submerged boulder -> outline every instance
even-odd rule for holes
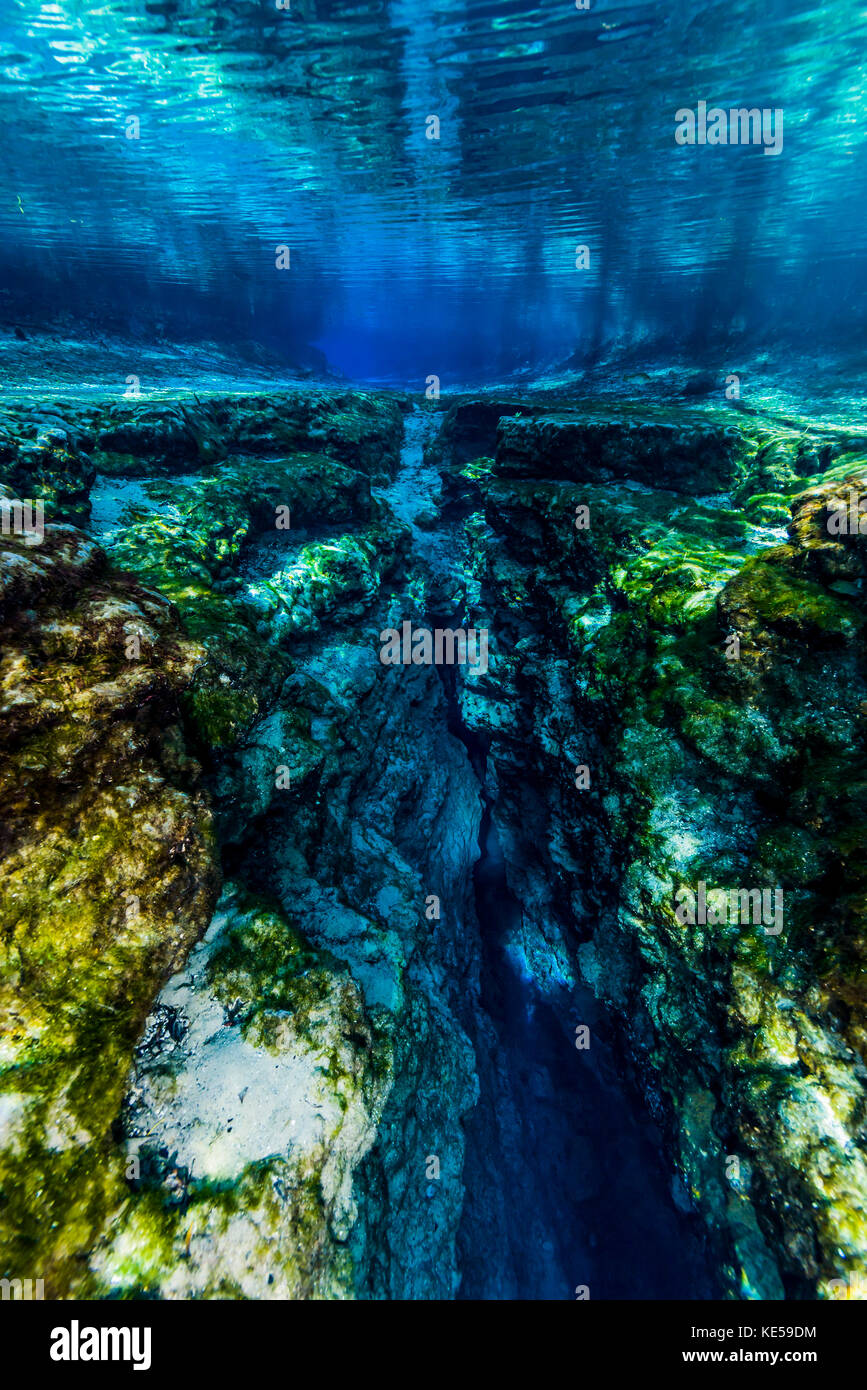
[[[179,700],[203,653],[185,637],[167,600],[109,572],[104,553],[73,527],[48,526],[42,545],[4,538],[0,546],[3,833],[0,842],[0,1003],[3,1037],[0,1203],[5,1261],[14,1269],[38,1269],[55,1295],[76,1284],[81,1272],[80,1258],[121,1191],[121,1169],[113,1135],[133,1047],[157,991],[205,928],[218,890],[219,870],[209,810],[181,732]]]
[[[19,407],[15,409],[7,408],[0,416],[0,493],[23,500],[42,501],[47,519],[85,524],[89,516],[88,495],[96,474],[96,466],[85,449],[81,433],[60,408]]]

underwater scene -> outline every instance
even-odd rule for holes
[[[867,9],[849,0],[160,0],[0,0],[0,1291],[3,1300],[173,1303],[307,1300],[829,1303],[867,1298]],[[51,1358],[86,1360],[76,1322]]]

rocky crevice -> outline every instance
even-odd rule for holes
[[[826,524],[830,499],[844,487],[860,488],[863,441],[750,420],[744,427],[641,412],[609,410],[601,428],[595,411],[509,413],[488,438],[489,456],[469,461],[458,444],[463,406],[457,406],[437,448],[454,508],[476,508],[478,602],[496,639],[490,675],[464,683],[462,716],[488,743],[507,877],[520,906],[531,976],[544,981],[554,939],[619,1024],[621,1048],[661,1126],[670,1158],[683,1177],[680,1200],[703,1215],[724,1289],[740,1297],[815,1297],[859,1287],[863,1277],[863,1078],[856,963],[863,937],[854,866],[839,867],[832,891],[827,866],[852,835],[862,792],[859,755],[861,562],[857,539],[831,540]],[[675,915],[675,892],[705,880],[710,889],[777,884],[786,901],[786,927],[779,939],[741,923],[680,924]],[[675,468],[659,469],[660,428]],[[587,766],[591,785],[576,789],[576,766]],[[588,506],[589,528],[574,525],[578,504]],[[740,644],[735,660],[725,653],[733,633]],[[724,493],[700,494],[707,477]]]
[[[863,922],[857,854],[863,822],[861,615],[865,574],[856,538],[831,537],[825,522],[834,491],[864,484],[863,441],[717,410],[460,401],[443,414],[383,394],[308,390],[281,399],[219,398],[159,405],[14,407],[0,423],[0,475],[7,494],[44,496],[51,524],[42,551],[4,537],[4,733],[15,834],[1,846],[12,892],[0,921],[6,1048],[0,1082],[0,1202],[7,1273],[26,1277],[36,1260],[55,1294],[185,1297],[570,1297],[585,1284],[593,1297],[828,1296],[835,1277],[856,1281],[864,1270]],[[701,879],[714,886],[780,883],[787,898],[782,937],[677,922],[674,892]],[[379,633],[402,622],[488,629],[490,669],[382,666]],[[105,898],[143,903],[135,929]]]

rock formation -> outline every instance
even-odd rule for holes
[[[304,388],[281,396],[9,405],[0,418],[0,492],[45,501],[45,539],[3,533],[1,549],[3,828],[0,844],[0,1221],[4,1274],[41,1271],[51,1296],[198,1298],[571,1296],[585,1282],[612,1296],[676,1292],[747,1298],[825,1298],[867,1276],[864,835],[867,789],[863,640],[867,537],[828,522],[867,487],[867,442],[846,432],[713,406],[462,397],[441,408],[390,394]],[[381,664],[379,634],[406,622],[488,632],[488,667]],[[636,1272],[613,1284],[597,1230],[629,1202],[654,1204],[635,1224]]]

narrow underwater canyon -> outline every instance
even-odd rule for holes
[[[8,403],[0,414],[3,495],[44,499],[45,536],[2,535],[3,747],[0,1202],[5,1273],[42,1269],[52,1297],[131,1298],[822,1298],[867,1276],[863,848],[866,801],[863,559],[856,532],[828,528],[839,498],[866,488],[867,440],[849,426],[698,402],[574,398],[549,392],[443,397],[305,386],[277,394]],[[383,639],[406,623],[419,633],[485,632],[486,661],[382,661]],[[721,893],[779,890],[783,917],[730,921],[718,907]],[[683,914],[679,894],[702,886],[711,912]]]

